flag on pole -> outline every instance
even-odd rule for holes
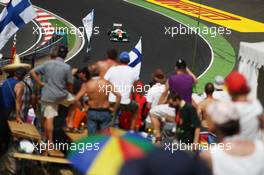
[[[82,21],[85,28],[86,36],[87,34],[88,45],[87,52],[91,51],[91,37],[93,32],[93,28],[94,14],[94,8]]]
[[[138,77],[140,74],[141,67],[142,57],[142,39],[140,36],[140,39],[136,45],[134,49],[132,49],[129,53],[130,57],[130,61],[129,66],[133,68],[135,71],[135,73]]]
[[[28,23],[37,16],[36,12],[33,7],[30,1],[31,0],[11,0],[3,10],[1,14],[0,15],[0,50],[4,47],[7,42],[17,31]]]

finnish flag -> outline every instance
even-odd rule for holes
[[[37,14],[30,1],[31,0],[11,0],[3,10],[1,14],[0,15],[0,50],[4,47],[7,42],[17,31],[28,23],[32,20],[37,16]]]
[[[140,39],[136,45],[134,49],[133,49],[129,52],[130,60],[129,66],[133,68],[135,72],[135,73],[139,78],[141,68],[142,58],[142,39],[140,36]]]

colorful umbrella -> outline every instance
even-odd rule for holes
[[[85,151],[73,150],[69,153],[68,158],[74,167],[75,167],[82,173],[88,175],[117,175],[122,165],[128,160],[136,158],[140,158],[144,156],[151,151],[154,150],[155,147],[151,142],[139,135],[135,133],[127,133],[127,132],[112,128],[103,134],[100,134],[89,136],[75,143],[77,145],[76,147],[77,149],[79,144],[86,148]]]
[[[205,131],[204,131],[200,133],[200,137],[199,142],[200,146],[199,150],[200,148],[200,152],[203,152],[204,150],[208,150],[208,148],[210,145],[211,144],[216,143],[217,140],[216,135],[213,134],[213,133]]]

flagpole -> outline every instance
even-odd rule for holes
[[[194,68],[195,64],[195,60],[197,52],[197,46],[199,34],[197,33],[197,29],[195,32],[196,32],[195,40],[194,44],[194,48],[192,60],[192,64],[191,66],[193,73],[195,70],[195,66]],[[198,17],[197,28],[198,29],[200,25],[201,10],[201,0],[199,2],[199,8],[198,13],[199,13]],[[198,32],[200,31],[199,29]]]
[[[13,63],[15,55],[16,55],[16,49],[17,39],[17,35],[15,32],[13,39],[13,43],[11,49],[10,55],[11,61],[11,63]]]
[[[37,54],[37,43],[34,48],[34,54],[33,55],[31,65],[32,63],[31,67],[32,65],[32,70],[35,66],[35,61]],[[38,38],[38,34],[36,34],[35,40],[35,44],[37,42]]]

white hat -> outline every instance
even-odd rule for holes
[[[215,102],[208,106],[207,111],[207,113],[212,121],[217,124],[222,125],[220,124],[224,124],[232,120],[238,120],[239,118],[239,116],[235,106],[232,102],[228,102],[218,101],[219,102]]]
[[[224,77],[220,76],[222,75],[217,75],[214,80],[214,85],[215,89],[223,89],[224,85]]]

